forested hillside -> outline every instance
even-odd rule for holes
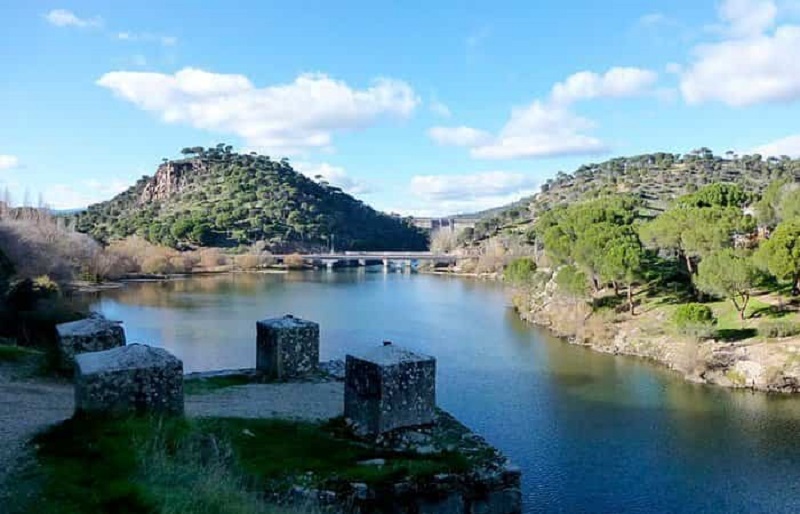
[[[145,176],[126,191],[109,201],[93,205],[75,216],[77,229],[105,241],[136,234],[154,243],[174,247],[197,246],[238,246],[264,241],[272,251],[327,249],[334,245],[337,250],[421,250],[427,247],[426,236],[405,220],[378,212],[320,178],[315,181],[295,171],[287,160],[275,161],[264,155],[234,153],[231,146],[219,145],[214,148],[183,148],[184,160],[165,160],[153,177]]]
[[[598,164],[585,164],[570,174],[561,172],[541,185],[541,192],[498,211],[493,211],[478,224],[473,232],[465,234],[462,239],[468,245],[504,231],[524,231],[538,214],[558,205],[564,205],[613,193],[625,193],[641,200],[641,206],[647,213],[656,214],[665,210],[672,201],[685,194],[691,193],[706,185],[720,182],[738,184],[745,192],[758,193],[764,191],[770,182],[783,178],[800,179],[800,159],[765,157],[758,155],[737,156],[730,151],[723,156],[715,155],[706,147],[686,154],[657,153],[615,158]]]

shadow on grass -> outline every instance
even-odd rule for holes
[[[727,342],[735,342],[740,341],[754,337],[758,334],[756,328],[743,328],[741,329],[721,329],[716,331],[714,335],[715,339]]]
[[[759,319],[763,318],[776,319],[784,318],[786,316],[792,314],[792,311],[788,310],[785,307],[772,305],[771,306],[761,307],[756,309],[751,312],[750,317],[753,318]]]
[[[617,310],[622,304],[628,301],[622,296],[615,295],[611,294],[613,295],[608,295],[597,298],[594,299],[593,305],[595,310]]]

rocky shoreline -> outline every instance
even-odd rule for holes
[[[750,340],[731,342],[712,340],[698,342],[677,336],[667,331],[668,321],[665,313],[656,311],[610,320],[592,314],[589,308],[577,302],[558,298],[551,282],[537,295],[516,295],[512,303],[522,319],[532,324],[545,328],[568,343],[583,346],[602,353],[631,356],[645,359],[666,367],[690,382],[773,393],[800,393],[800,338],[788,338],[768,341]]]

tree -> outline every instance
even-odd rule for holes
[[[695,281],[696,285],[701,291],[723,298],[730,299],[738,312],[741,320],[745,320],[745,313],[757,276],[756,269],[751,258],[743,253],[730,249],[723,249],[711,254],[701,261]]]
[[[754,224],[752,218],[745,216],[738,207],[715,207],[677,207],[670,209],[652,221],[642,226],[640,230],[640,236],[645,243],[652,247],[676,252],[679,258],[684,259],[688,274],[693,275],[696,270],[694,264],[696,260],[720,249],[733,246],[733,235],[751,231]]]
[[[526,284],[531,282],[536,272],[537,267],[534,261],[529,257],[521,257],[515,259],[508,264],[504,271],[504,278],[511,283],[521,285]]]
[[[191,239],[196,243],[203,246],[207,246],[212,243],[213,235],[211,228],[208,224],[204,223],[199,223],[193,226],[191,233]]]
[[[791,280],[793,296],[800,293],[800,218],[781,222],[776,228],[769,239],[762,243],[755,256],[755,260],[772,275],[779,279]]]
[[[171,226],[170,231],[171,235],[178,241],[189,239],[188,238],[195,226],[194,222],[190,219],[186,218],[182,218],[178,220]]]
[[[587,278],[584,272],[571,265],[561,267],[558,271],[555,278],[555,282],[559,292],[568,297],[574,299],[584,299],[587,295]]]
[[[755,209],[758,220],[761,224],[769,226],[774,226],[780,222],[781,216],[780,217],[781,204],[787,192],[790,182],[785,179],[772,181],[764,191],[760,199],[755,205]]]
[[[677,201],[677,205],[687,207],[744,207],[751,199],[751,195],[747,194],[739,185],[727,183],[716,183],[703,187],[694,193],[683,196]]]
[[[627,286],[627,299],[630,315],[635,315],[635,308],[633,300],[633,284],[640,277],[643,257],[643,249],[640,241],[633,229],[626,232],[618,233],[615,237],[607,242],[601,253],[599,264],[601,275],[604,279],[623,284]]]

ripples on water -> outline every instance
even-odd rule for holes
[[[290,313],[320,322],[322,359],[341,358],[348,352],[387,340],[438,357],[438,402],[509,455],[523,470],[525,509],[529,512],[800,512],[800,399],[730,391],[689,384],[664,370],[632,358],[608,356],[569,345],[521,322],[509,307],[504,291],[498,284],[396,273],[366,272],[362,269],[354,272],[216,275],[162,283],[138,283],[101,295],[95,306],[111,318],[124,320],[129,341],[163,345],[183,359],[187,371],[255,366],[255,320]]]

